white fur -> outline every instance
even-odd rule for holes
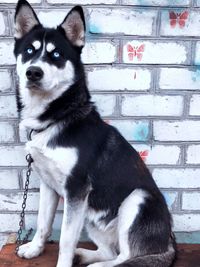
[[[47,52],[51,53],[56,47],[55,46],[53,43],[47,43],[46,48]]]
[[[41,42],[37,40],[32,43],[32,44],[35,49],[35,50],[39,50],[41,46]]]
[[[37,226],[37,231],[32,241],[19,247],[18,255],[21,257],[24,257],[29,259],[35,257],[39,255],[43,252],[45,243],[47,239],[50,235],[52,230],[52,225],[55,213],[59,198],[57,193],[43,182],[41,182],[40,191],[40,199],[39,210]]]
[[[67,202],[67,198],[65,198],[64,205],[64,209],[63,220],[62,224],[60,241],[59,246],[59,255],[58,262],[56,266],[57,267],[71,267],[74,255],[75,248],[77,244],[80,233],[82,229],[85,217],[85,215],[87,207],[87,198],[83,201],[79,201],[76,206],[70,206],[68,200]]]
[[[35,119],[44,112],[48,104],[60,96],[73,84],[74,78],[74,68],[71,62],[69,61],[66,62],[65,68],[59,69],[55,66],[49,64],[39,59],[33,64],[29,61],[25,63],[22,62],[22,57],[20,54],[17,59],[17,72],[19,79],[19,84],[22,101],[25,105],[21,115],[22,119],[27,120],[21,123],[22,128],[33,128],[33,125],[35,125],[35,129],[39,129],[44,128],[50,123],[48,122],[43,125]],[[27,81],[26,72],[28,68],[33,65],[39,67],[43,70],[44,76],[41,82],[43,88],[34,90],[27,88]]]
[[[49,187],[53,189],[59,194],[63,196],[65,191],[64,186],[66,182],[67,178],[71,173],[78,160],[78,152],[76,148],[71,147],[65,148],[57,147],[54,149],[47,147],[47,143],[52,136],[56,133],[58,129],[57,126],[52,126],[41,132],[32,137],[34,138],[26,144],[26,148],[27,152],[31,154],[34,160],[33,167],[37,172],[41,178]]]

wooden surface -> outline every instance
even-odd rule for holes
[[[23,259],[21,259],[15,255],[14,250],[15,246],[13,245],[6,245],[2,250],[0,253],[0,267],[34,267],[38,266],[47,267],[55,267],[56,265],[57,258],[58,252],[58,246],[57,242],[52,244],[47,244],[45,250],[43,254],[37,258],[29,260]],[[178,246],[178,258],[174,266],[175,267],[200,267],[200,245],[189,245],[183,244]],[[79,246],[91,249],[92,249],[96,248],[90,243],[80,243]]]

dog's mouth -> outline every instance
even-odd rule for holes
[[[42,84],[39,82],[34,82],[28,81],[27,84],[27,88],[31,90],[37,91],[42,90]]]

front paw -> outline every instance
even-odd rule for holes
[[[17,254],[19,257],[29,259],[39,256],[43,251],[44,249],[44,247],[38,246],[36,243],[30,242],[26,244],[20,246],[18,251]]]

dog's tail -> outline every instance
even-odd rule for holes
[[[148,255],[132,258],[120,264],[115,266],[116,267],[170,267],[172,266],[175,259],[176,251],[175,245],[172,240],[172,242],[169,244],[168,249],[166,252],[160,254],[156,254]]]

